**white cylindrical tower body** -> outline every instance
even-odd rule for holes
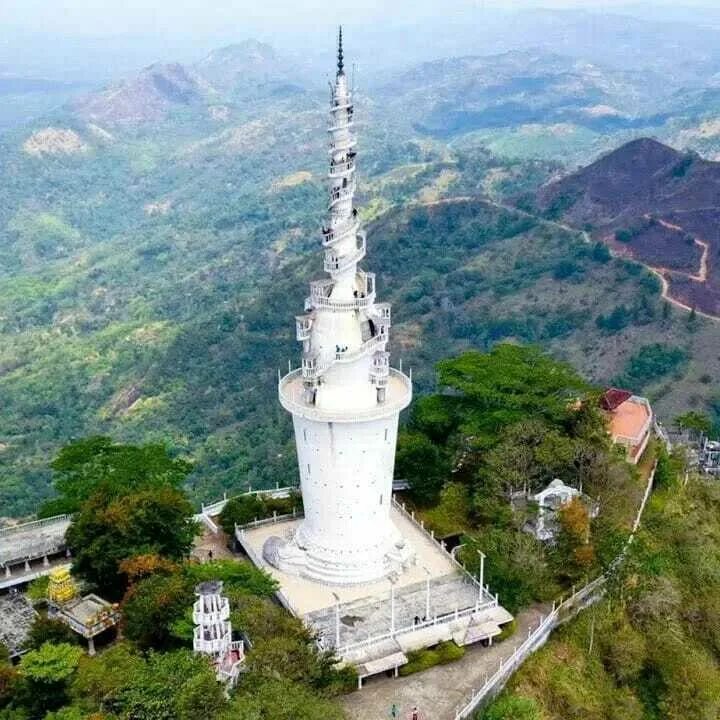
[[[310,296],[306,301],[307,315],[296,317],[297,338],[303,344],[302,367],[281,379],[279,389],[280,401],[293,417],[305,518],[290,542],[274,537],[267,541],[263,551],[267,560],[279,568],[330,584],[346,584],[375,581],[412,563],[414,555],[391,521],[392,485],[399,414],[412,400],[411,380],[390,366],[387,345],[391,320],[390,305],[375,302],[375,277],[357,267],[366,252],[366,236],[361,230],[357,211],[353,208],[356,158],[352,99],[343,67],[341,36],[336,81],[332,91],[329,126],[330,154],[328,218],[323,228],[324,266],[330,278],[312,283]]]

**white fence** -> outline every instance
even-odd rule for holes
[[[553,630],[602,597],[608,577],[621,563],[633,541],[652,490],[657,462],[650,474],[640,506],[633,523],[632,530],[623,548],[606,573],[593,580],[558,605],[553,604],[552,612],[541,621],[536,629],[528,634],[527,639],[516,648],[510,658],[501,661],[495,673],[486,678],[481,688],[473,692],[467,703],[456,710],[455,720],[464,720],[497,695],[501,691],[512,674],[531,654],[545,643]]]
[[[443,552],[447,554],[452,563],[466,576],[467,576],[476,587],[480,588],[480,583],[455,556],[453,552],[447,549],[445,542],[436,538],[434,532],[427,530],[423,521],[416,518],[414,511],[408,511],[404,503],[399,502],[393,495],[392,501],[392,505],[418,528],[422,531],[424,535],[434,543],[438,545]],[[489,586],[483,587],[483,596],[485,596],[496,605],[498,604],[498,595],[492,595],[489,590]]]

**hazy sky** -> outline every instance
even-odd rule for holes
[[[133,33],[220,33],[233,26],[251,32],[286,32],[293,28],[335,24],[341,20],[351,25],[383,21],[396,22],[441,14],[446,18],[454,13],[482,12],[483,7],[513,10],[529,7],[621,8],[633,0],[394,0],[367,0],[344,2],[321,0],[0,0],[0,41],[4,29],[19,27],[34,31],[76,33],[98,35]],[[718,0],[686,0],[681,5],[714,7]],[[679,5],[675,0],[653,0],[645,5],[671,7]]]

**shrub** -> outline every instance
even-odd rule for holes
[[[501,642],[511,637],[516,633],[517,629],[517,622],[515,618],[501,628],[501,633],[494,638],[494,642]]]
[[[439,664],[446,664],[457,660],[463,657],[465,653],[465,649],[457,645],[452,641],[447,641],[441,643],[433,648],[418,650],[407,654],[409,661],[406,665],[402,666],[399,670],[400,676],[406,676],[417,672],[421,672]]]
[[[533,699],[511,694],[503,694],[487,708],[476,715],[474,720],[540,720],[541,716],[540,711],[536,703]]]

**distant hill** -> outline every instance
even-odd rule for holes
[[[193,66],[193,70],[222,92],[241,97],[252,95],[280,95],[301,92],[302,88],[287,62],[279,57],[272,46],[255,40],[247,40],[243,42],[226,46],[213,51],[202,60]]]
[[[180,64],[156,64],[148,67],[131,79],[114,84],[105,89],[74,101],[70,107],[73,112],[86,121],[111,125],[132,123],[151,122],[164,119],[173,108],[202,104],[212,93],[212,88],[199,77]]]
[[[645,138],[628,143],[581,170],[547,185],[538,193],[538,207],[544,212],[576,226],[589,228],[595,237],[609,245],[615,253],[641,261],[663,278],[669,297],[686,306],[720,318],[720,163],[705,160],[693,153],[682,153],[654,140]]]

